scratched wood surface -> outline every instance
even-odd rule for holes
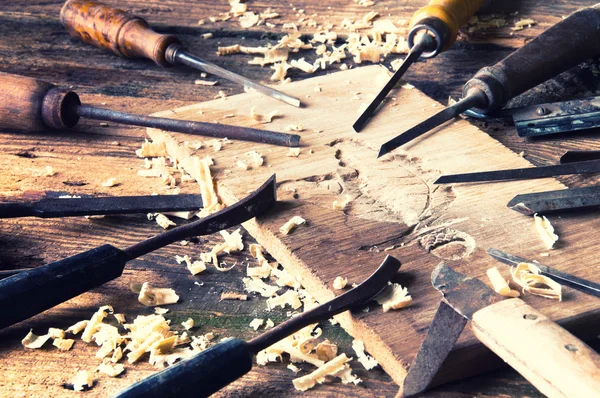
[[[163,70],[149,62],[126,60],[72,40],[57,21],[62,1],[0,2],[0,70],[43,79],[75,89],[86,103],[146,113],[212,99],[220,88],[230,94],[241,93],[241,88],[224,80],[215,87],[193,86],[196,75],[183,68]],[[0,396],[60,396],[72,394],[61,386],[78,366],[96,366],[92,350],[80,345],[68,355],[51,350],[39,352],[23,351],[18,342],[31,326],[42,332],[46,326],[64,326],[90,315],[98,305],[119,302],[123,311],[133,315],[143,312],[127,289],[130,278],[162,281],[176,287],[187,287],[193,280],[184,269],[172,269],[172,257],[184,249],[174,247],[132,263],[125,278],[94,291],[13,329],[1,332],[0,352],[2,357]],[[54,161],[102,158],[106,167],[91,172],[85,165],[51,180],[39,178],[31,184],[39,190],[55,190],[73,193],[111,194],[99,181],[117,167],[133,175],[139,166],[132,156],[145,134],[142,129],[111,125],[107,128],[100,127],[97,122],[82,122],[75,135],[1,133],[2,161],[0,183],[3,197],[21,194],[18,180]],[[533,18],[539,24],[513,35],[508,27],[472,33],[463,32],[453,50],[427,62],[418,62],[411,70],[407,80],[432,98],[444,103],[448,95],[458,95],[462,84],[481,67],[502,58],[566,14],[591,3],[582,1],[556,3],[537,0],[493,2],[485,13],[498,12],[510,19],[509,13],[520,12],[512,19]],[[7,268],[40,265],[107,242],[123,246],[159,231],[140,216],[90,222],[86,220],[44,221],[31,219],[4,223],[0,241],[0,267]],[[243,42],[250,46],[272,43],[284,33],[281,28],[269,29],[263,26],[245,32],[236,21],[199,25],[197,21],[227,10],[226,1],[134,1],[120,2],[109,0],[108,4],[130,9],[148,20],[162,32],[176,33],[191,49],[212,61],[257,80],[267,80],[272,70],[248,65],[246,56],[216,57],[216,46]],[[264,309],[264,302],[255,300],[244,303],[218,303],[216,297],[221,290],[239,290],[241,272],[205,275],[206,290],[191,291],[196,300],[171,313],[183,320],[189,314],[206,323],[205,331],[217,329],[227,335],[250,336],[246,323]],[[489,121],[476,125],[517,153],[524,151],[527,158],[536,164],[553,164],[565,149],[600,149],[594,134],[530,141],[515,136],[514,128],[503,121]],[[536,390],[514,372],[504,370],[442,387],[426,395],[434,397],[499,396],[537,396]],[[372,9],[404,20],[427,1],[379,1],[375,7],[364,8],[351,1],[340,0],[327,3],[311,1],[294,2],[295,7],[337,24],[345,17],[357,19]],[[592,60],[516,100],[519,105],[592,94],[598,91],[597,66]],[[257,369],[224,392],[225,396],[269,396],[294,395],[290,380],[293,376],[284,366],[275,365]],[[396,391],[395,384],[379,370],[359,373],[367,383],[366,390],[336,384],[319,386],[312,394],[392,396]],[[104,379],[87,395],[105,395],[153,371],[142,365],[124,379]],[[297,19],[294,10],[277,2],[252,2],[251,9],[262,10],[270,6],[282,15],[282,23]],[[598,182],[594,176],[560,178],[570,186],[583,186]],[[333,327],[326,332],[348,352],[350,337]],[[193,254],[209,247],[219,238],[206,238],[194,247]],[[199,35],[212,31],[215,39],[205,40]],[[293,80],[300,80],[311,76],[297,73]],[[246,253],[226,261],[244,260]],[[11,170],[21,168],[22,176]],[[146,193],[155,188],[148,184]],[[72,184],[87,183],[82,188]]]

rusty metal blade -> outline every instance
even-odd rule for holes
[[[537,213],[542,214],[552,212],[588,208],[600,206],[600,186],[591,186],[593,187],[574,188],[559,190],[534,193],[522,194],[515,196],[506,206],[525,215],[532,216]]]
[[[410,367],[402,388],[402,396],[409,397],[424,391],[428,386],[436,374],[457,340],[468,320],[443,301],[442,300],[420,348]]]
[[[442,262],[434,270],[431,275],[433,287],[442,293],[446,302],[459,313],[463,316],[470,319],[475,312],[499,301],[504,298],[499,295],[477,278],[472,278],[455,271],[450,267]]]

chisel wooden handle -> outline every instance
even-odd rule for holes
[[[586,60],[600,54],[600,3],[590,7],[581,9],[547,30],[516,51],[493,66],[486,67],[477,72],[475,76],[465,84],[463,91],[463,97],[472,89],[479,89],[485,92],[488,100],[486,106],[476,110],[483,113],[488,113],[503,106],[512,98]]]
[[[559,397],[586,398],[600,397],[600,355],[573,335],[530,306],[520,299],[507,299],[499,302],[476,312],[472,318],[472,328],[476,337],[522,375],[544,394],[551,398]]]
[[[411,19],[410,24],[411,32],[417,25],[428,25],[433,22],[436,25],[445,27],[446,32],[443,36],[442,42],[438,43],[439,51],[444,51],[451,47],[456,40],[458,34],[459,28],[467,23],[484,2],[484,0],[431,0],[428,5],[424,6],[415,13]]]
[[[147,58],[152,60],[157,64],[164,67],[171,66],[166,54],[168,46],[180,43],[175,36],[157,33],[153,31],[145,20],[119,9],[115,9],[93,1],[69,0],[63,6],[60,17],[62,24],[72,36],[80,39],[87,43],[109,50],[118,55],[129,58]]]
[[[22,272],[0,281],[0,308],[2,312],[0,319],[0,330],[44,311],[68,300],[104,283],[120,276],[129,257],[125,252],[111,245],[104,245],[99,247],[59,261]]]
[[[31,78],[0,72],[0,114],[0,128],[6,128],[27,131],[42,131],[49,128],[60,129],[72,127],[78,122],[79,118],[73,108],[81,103],[76,93],[61,89],[50,83]]]

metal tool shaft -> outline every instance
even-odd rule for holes
[[[553,212],[596,207],[600,206],[600,186],[594,186],[590,187],[576,188],[517,195],[506,204],[509,208],[525,215],[531,216],[537,213],[542,214]]]

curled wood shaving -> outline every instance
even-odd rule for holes
[[[295,216],[285,223],[285,224],[280,227],[280,231],[283,235],[287,235],[294,229],[298,226],[306,223],[306,220],[299,216]]]
[[[523,288],[523,291],[526,291],[532,294],[552,299],[557,299],[562,302],[562,286],[550,278],[542,275],[540,275],[540,270],[536,265],[529,263],[519,263],[516,267],[512,267],[511,274],[514,282]]]
[[[98,310],[91,318],[86,324],[85,328],[83,331],[81,338],[84,342],[91,342],[93,335],[101,325],[103,320],[108,314],[114,312],[112,306],[101,306]]]
[[[271,319],[267,319],[266,323],[265,324],[265,329],[271,328],[275,326],[274,322]]]
[[[320,360],[327,361],[334,359],[337,355],[338,349],[337,345],[333,344],[327,338],[325,340],[317,344],[314,349],[315,353]]]
[[[278,110],[275,110],[265,115],[258,114],[256,111],[256,107],[252,107],[250,111],[250,114],[251,118],[260,123],[266,124],[267,123],[271,123],[273,119],[279,112]]]
[[[248,28],[258,24],[259,20],[259,16],[253,12],[245,12],[239,19],[240,24],[242,28]]]
[[[302,303],[299,298],[297,292],[293,290],[287,290],[284,294],[273,297],[267,300],[267,307],[269,311],[277,307],[285,308],[286,305],[288,305],[294,309],[297,309],[301,307]]]
[[[522,19],[519,21],[515,22],[514,27],[511,27],[511,30],[516,31],[522,30],[526,27],[530,28],[537,23],[532,19],[527,18],[529,19]]]
[[[59,349],[61,351],[67,351],[71,349],[75,341],[76,340],[70,339],[58,338],[54,338],[53,345]]]
[[[153,217],[157,224],[164,229],[168,229],[169,227],[176,226],[176,223],[169,219],[166,215],[159,213],[154,213]]]
[[[304,58],[301,58],[297,60],[292,60],[290,61],[290,65],[291,67],[299,69],[306,73],[313,74],[316,70],[316,68],[305,60]]]
[[[61,329],[55,328],[49,328],[48,331],[48,335],[52,338],[54,339],[65,338],[65,331]]]
[[[247,295],[236,292],[223,292],[222,294],[221,292],[220,300],[237,300],[246,301],[247,299]]]
[[[502,276],[496,266],[487,270],[487,275],[489,279],[492,284],[494,290],[499,294],[503,296],[510,297],[519,297],[519,292],[510,288],[507,281]]]
[[[370,370],[377,366],[378,362],[371,356],[365,353],[365,348],[363,340],[353,340],[352,344],[352,348],[355,352],[357,356],[357,360],[366,368],[364,369]]]
[[[281,61],[283,62],[276,63],[270,67],[274,70],[274,72],[269,79],[272,81],[284,81],[286,77],[287,71],[287,70],[292,66],[285,61]]]
[[[213,86],[217,84],[219,82],[217,81],[211,81],[198,79],[194,81],[195,86],[196,85]]]
[[[534,214],[534,218],[535,226],[541,238],[548,249],[553,249],[556,242],[559,238],[549,220],[544,216],[540,217],[536,214]]]
[[[271,267],[271,275],[277,279],[275,281],[278,286],[285,287],[283,286],[291,287],[295,289],[300,289],[301,285],[291,274],[283,269],[278,269],[275,264],[275,267]]]
[[[412,302],[412,298],[409,294],[407,288],[401,286],[400,284],[388,282],[388,287],[379,295],[374,299],[383,307],[383,311],[386,312],[392,309],[400,309],[409,306]]]
[[[293,380],[293,384],[296,389],[301,391],[305,391],[314,387],[317,383],[321,384],[325,381],[327,376],[336,376],[341,378],[344,384],[351,382],[357,384],[362,381],[354,376],[348,377],[346,371],[350,369],[347,363],[353,358],[349,358],[344,354],[341,355],[326,363],[311,373],[309,374]]]
[[[125,369],[123,365],[121,364],[114,364],[114,365],[106,362],[102,362],[97,368],[96,371],[107,375],[110,377],[116,377],[122,373],[123,373]]]
[[[248,292],[255,292],[259,294],[264,297],[271,297],[277,294],[280,288],[277,286],[268,285],[263,281],[261,279],[252,277],[253,278],[243,278],[243,282],[245,286],[245,290]]]
[[[193,328],[194,326],[194,321],[192,318],[188,318],[187,320],[181,323],[183,327],[187,330],[189,330]]]
[[[93,385],[93,380],[92,375],[85,370],[81,370],[76,373],[72,380],[73,388],[76,391],[82,391],[86,388],[91,388]]]
[[[140,303],[146,306],[152,306],[174,304],[179,300],[179,297],[173,289],[167,288],[156,288],[151,286],[148,282],[144,282],[139,293],[138,300]]]
[[[75,335],[83,331],[86,327],[89,321],[87,320],[82,320],[67,328],[66,331]]]
[[[21,342],[24,347],[32,349],[38,349],[42,347],[50,338],[49,334],[39,336],[34,334],[31,329],[30,331]]]
[[[256,318],[250,322],[249,327],[253,328],[255,331],[259,329],[259,327],[263,325],[264,321],[264,319]]]
[[[333,282],[333,288],[337,290],[341,290],[345,288],[347,284],[348,280],[344,277],[339,276],[335,278]]]

